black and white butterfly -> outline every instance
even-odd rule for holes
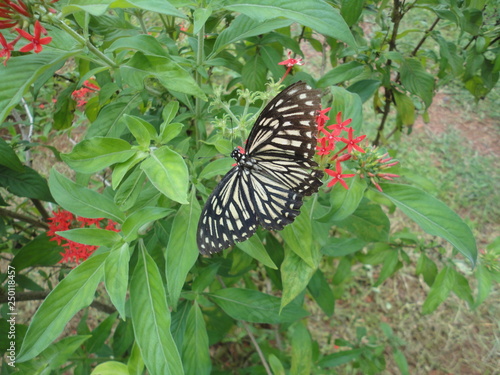
[[[312,159],[316,151],[317,133],[316,117],[320,108],[320,91],[313,89],[304,82],[298,82],[286,88],[269,102],[256,121],[249,135],[244,153],[237,147],[230,155],[238,162],[223,178],[208,198],[198,224],[197,243],[201,254],[209,254],[221,251],[252,236],[259,225],[268,230],[281,230],[299,215],[304,196],[308,196],[318,191],[321,184],[322,171],[313,168],[318,165]]]

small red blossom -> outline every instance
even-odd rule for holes
[[[301,59],[303,58],[294,59],[296,58],[290,58],[292,52],[290,50],[288,53],[288,59],[278,63],[278,65],[284,65],[288,68],[287,69],[285,73],[281,79],[280,82],[282,82],[289,73],[293,67],[293,66],[298,65],[303,65],[306,63]]]
[[[349,189],[347,184],[344,180],[344,178],[348,178],[353,177],[356,175],[354,174],[342,174],[342,168],[339,160],[336,161],[336,166],[335,170],[327,169],[325,169],[325,172],[332,177],[333,177],[331,181],[327,184],[328,188],[334,186],[338,181],[345,189]]]
[[[18,4],[12,1],[8,0],[3,0],[0,4],[0,16],[4,17],[5,18],[9,18],[13,15],[13,11],[17,13],[26,17],[31,18],[31,14],[29,13],[28,8],[23,2],[22,0],[17,0]],[[8,16],[5,15],[10,15]]]
[[[330,129],[337,129],[341,131],[345,130],[346,131],[348,130],[347,126],[352,122],[352,118],[351,120],[350,118],[344,121],[342,121],[342,112],[338,112],[336,116],[336,124],[334,124],[327,127]]]
[[[320,155],[327,155],[330,153],[331,149],[331,144],[328,144],[327,139],[323,137],[319,139],[320,145],[318,146],[316,146],[317,154]]]
[[[87,102],[89,98],[90,94],[95,93],[93,92],[99,91],[100,87],[92,83],[88,80],[86,80],[83,84],[81,89],[75,90],[72,94],[73,98],[77,101],[77,107],[83,107]]]
[[[53,213],[53,217],[49,218],[49,229],[46,234],[51,237],[50,241],[54,241],[65,249],[61,254],[62,258],[58,263],[66,263],[70,262],[79,263],[87,259],[97,248],[97,246],[85,245],[68,240],[58,234],[58,232],[61,232],[78,227],[78,223],[81,223],[79,227],[85,227],[94,226],[100,229],[106,219],[100,218],[91,218],[76,217],[71,213],[64,210],[59,210]],[[119,232],[119,229],[116,228],[117,223],[111,220],[107,220],[107,223],[103,229]]]
[[[346,143],[346,147],[349,153],[352,153],[353,148],[354,149],[362,153],[366,152],[361,148],[356,144],[360,142],[367,137],[365,136],[367,135],[362,135],[358,137],[354,138],[353,137],[354,128],[349,128],[347,129],[348,133],[348,139],[344,138],[340,138],[340,141]]]
[[[20,36],[19,36],[11,42],[9,43],[8,44],[4,37],[0,32],[0,43],[2,46],[2,50],[0,50],[0,57],[6,57],[6,59],[2,63],[6,66],[7,61],[10,59],[11,55],[11,51],[15,50],[14,49],[14,46],[20,38]]]
[[[316,122],[318,126],[318,131],[321,131],[324,127],[325,123],[329,120],[329,117],[325,115],[331,110],[331,107],[328,107],[328,108],[321,110],[318,111],[319,114],[316,117]]]
[[[42,33],[46,34],[47,32],[43,27],[38,20],[35,23],[34,32],[33,36],[23,30],[16,28],[16,31],[24,38],[31,42],[26,45],[19,50],[21,52],[28,52],[32,50],[36,53],[40,53],[43,49],[42,45],[50,43],[52,39],[51,37],[47,37],[41,38],[40,37]]]

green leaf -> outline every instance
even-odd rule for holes
[[[260,239],[256,234],[247,240],[240,243],[236,243],[237,247],[264,265],[268,267],[273,269],[277,269],[277,267],[270,257]]]
[[[124,241],[130,242],[138,238],[141,228],[147,224],[160,219],[170,214],[173,210],[168,208],[158,207],[142,207],[141,209],[132,213],[131,215],[127,217],[122,226],[122,232],[124,236]]]
[[[123,363],[115,361],[106,361],[108,362],[101,363],[94,368],[90,375],[128,375],[132,374],[128,371],[127,365]]]
[[[0,91],[0,123],[2,123],[10,112],[13,107],[18,103],[31,86],[45,71],[76,54],[80,51],[69,52],[44,50],[43,53],[35,54],[27,54],[10,58],[8,64],[0,69],[0,82],[2,82],[2,88]]]
[[[444,239],[450,243],[470,261],[474,265],[477,258],[477,249],[475,240],[470,229],[459,216],[443,203],[420,189],[406,185],[392,184],[381,184],[383,192],[379,193],[390,200],[399,208],[411,219],[417,223],[424,231],[432,235],[438,236]]]
[[[160,134],[160,142],[161,144],[165,144],[180,134],[184,126],[184,124],[180,123],[171,123],[167,124],[162,124]]]
[[[124,115],[123,118],[129,130],[136,140],[139,146],[143,149],[148,149],[150,145],[152,138],[156,136],[156,131],[154,127],[150,124],[144,120],[136,116]]]
[[[393,357],[400,371],[401,375],[410,375],[408,364],[406,358],[404,354],[401,350],[394,348],[393,349]]]
[[[123,320],[126,316],[125,303],[128,285],[130,252],[128,243],[125,243],[118,248],[112,249],[107,258],[105,264],[104,282],[106,289],[113,304],[116,308]]]
[[[396,104],[398,122],[404,126],[414,125],[415,120],[415,106],[411,98],[400,92],[396,90],[393,90],[394,97]]]
[[[137,50],[149,55],[168,56],[166,49],[164,49],[162,44],[154,37],[151,35],[135,35],[128,37],[122,37],[116,40],[106,49],[106,53],[119,52],[125,50]]]
[[[307,287],[309,292],[316,302],[327,316],[331,316],[333,314],[335,305],[335,299],[332,291],[329,284],[321,270],[318,268],[311,278],[309,282]]]
[[[248,90],[253,91],[260,91],[264,90],[266,81],[267,73],[267,69],[264,64],[260,55],[255,55],[247,60],[241,72],[242,80],[243,84]]]
[[[123,133],[126,127],[124,122],[122,119],[123,115],[128,113],[134,109],[138,103],[138,97],[128,99],[127,103],[121,102],[113,102],[103,107],[100,111],[95,121],[90,126],[87,131],[86,136],[87,139],[100,136],[113,137],[120,137]]]
[[[54,241],[50,241],[46,233],[42,233],[34,239],[26,244],[16,255],[10,264],[15,268],[17,272],[28,267],[37,266],[52,266],[62,259],[60,253],[64,249]]]
[[[174,218],[165,254],[166,266],[167,287],[169,294],[169,301],[172,306],[176,306],[179,297],[187,275],[190,270],[198,258],[199,254],[196,240],[197,226],[198,220],[201,214],[201,209],[197,200],[194,189],[190,197],[190,204],[181,206]]]
[[[133,207],[139,197],[143,191],[144,187],[144,183],[146,180],[146,175],[140,168],[136,168],[129,174],[124,182],[120,186],[116,191],[114,198],[115,203],[119,206],[122,211],[126,211]]]
[[[451,269],[455,274],[455,281],[453,285],[452,290],[459,298],[467,302],[471,306],[473,305],[474,301],[473,302],[472,292],[467,279],[462,275],[458,273],[455,269]]]
[[[216,40],[214,47],[214,53],[210,56],[212,57],[222,51],[227,46],[241,40],[250,38],[250,37],[268,33],[273,30],[289,26],[292,21],[275,18],[263,21],[253,19],[244,15],[240,15],[235,18],[231,24],[220,33]]]
[[[339,366],[346,363],[359,359],[366,350],[365,348],[357,348],[359,349],[346,350],[331,354],[324,357],[320,360],[318,364],[321,368],[328,367],[332,367]]]
[[[293,331],[291,339],[291,344],[292,348],[291,355],[291,366],[290,375],[307,375],[311,374],[312,362],[312,341],[311,336],[303,322],[297,322],[293,327]]]
[[[273,354],[269,354],[268,361],[272,371],[273,375],[286,375],[286,373],[283,365],[279,359]]]
[[[321,248],[321,252],[326,255],[330,256],[339,257],[355,253],[362,249],[366,244],[366,242],[360,239],[356,238],[329,238],[328,244]]]
[[[144,88],[144,79],[151,77],[156,78],[163,86],[169,90],[195,96],[207,101],[206,95],[196,83],[191,74],[169,58],[158,56],[146,55],[138,51],[132,59],[120,67],[120,70],[131,86],[140,89]]]
[[[341,184],[336,184],[329,193],[330,199],[330,208],[328,212],[315,220],[324,223],[329,223],[342,220],[346,218],[356,210],[364,195],[367,185],[365,180],[356,175],[355,177],[351,178],[346,181],[348,185],[349,189],[345,189]]]
[[[365,80],[360,80],[347,87],[347,91],[353,93],[357,94],[360,98],[362,103],[364,103],[373,96],[373,95],[378,89],[381,85],[381,81],[373,79],[363,79]]]
[[[160,137],[163,132],[163,127],[171,123],[172,121],[175,117],[179,109],[179,102],[177,101],[170,101],[164,108],[162,112],[162,118],[164,122],[163,123],[161,128]]]
[[[422,65],[420,61],[415,58],[408,58],[401,64],[400,71],[402,85],[411,93],[421,98],[428,108],[432,102],[434,89],[434,76],[428,73]]]
[[[72,124],[74,117],[74,112],[76,108],[76,102],[72,96],[72,92],[77,88],[77,82],[74,82],[61,92],[58,96],[54,111],[55,111],[53,117],[54,121],[53,128],[56,130],[62,130],[70,128]]]
[[[130,283],[130,299],[131,315],[136,341],[141,350],[142,356],[148,370],[151,374],[184,374],[180,356],[170,331],[171,319],[170,312],[167,302],[167,298],[160,273],[157,266],[142,244],[139,245],[139,259]]]
[[[385,280],[391,276],[398,270],[402,268],[402,264],[399,260],[398,252],[394,250],[390,251],[387,251],[383,262],[383,266],[380,272],[379,277],[374,285],[376,287],[380,286]]]
[[[271,324],[288,323],[298,320],[308,315],[304,309],[296,303],[289,304],[280,311],[280,299],[276,297],[254,290],[235,288],[219,289],[213,293],[207,295],[230,316],[234,319],[238,320],[242,320],[254,323],[267,323]]]
[[[54,202],[54,199],[50,192],[46,180],[32,168],[25,166],[24,165],[22,171],[15,170],[0,166],[0,186],[6,189],[13,194],[22,197],[24,197],[46,201]]]
[[[437,275],[438,271],[437,267],[434,261],[433,261],[424,254],[426,253],[422,253],[419,258],[417,262],[416,271],[416,275],[422,275],[426,284],[430,286],[434,283],[436,275]]]
[[[387,242],[390,228],[390,222],[387,216],[380,206],[376,204],[371,203],[366,199],[364,198],[354,213],[347,218],[337,223],[337,225],[356,235],[362,240],[368,242]]]
[[[119,223],[123,222],[124,216],[112,200],[103,195],[77,184],[68,179],[52,168],[49,180],[49,185],[51,192],[56,199],[57,203],[67,210],[79,216],[87,218],[107,218]]]
[[[362,114],[363,113],[361,100],[359,95],[350,92],[343,88],[336,86],[331,86],[330,90],[334,99],[330,105],[332,108],[328,116],[333,120],[339,112],[342,112],[342,120],[352,119],[350,126],[354,129],[357,136],[362,134],[363,121]]]
[[[132,149],[130,144],[122,139],[114,138],[95,137],[83,141],[77,144],[69,154],[61,154],[61,158],[74,170],[83,173],[94,173],[103,169],[113,164],[124,162],[133,156],[137,151]]]
[[[452,268],[446,266],[439,272],[436,278],[422,307],[422,313],[427,314],[432,313],[447,298],[454,286],[456,274]]]
[[[199,180],[206,179],[210,179],[216,176],[221,175],[225,175],[231,168],[232,164],[234,164],[234,159],[230,158],[221,158],[213,161],[206,165],[204,169],[203,169],[198,177]]]
[[[335,85],[342,82],[350,80],[354,78],[363,73],[364,69],[365,69],[364,65],[356,61],[352,61],[347,63],[339,65],[334,68],[330,70],[322,77],[318,80],[317,84],[318,88],[323,88]]]
[[[307,263],[310,267],[315,269],[317,266],[316,252],[312,243],[312,226],[308,210],[303,205],[302,210],[302,214],[297,217],[294,222],[284,228],[280,233],[285,242],[293,252],[294,252]]]
[[[186,330],[184,336],[183,342],[182,359],[185,369],[186,374],[190,374],[197,375],[210,374],[212,366],[210,357],[208,336],[204,319],[201,311],[197,303],[195,301],[191,308],[187,318]]]
[[[116,232],[108,230],[97,228],[78,228],[74,229],[69,230],[56,232],[60,236],[72,241],[75,242],[88,245],[99,246],[113,247],[116,243],[122,241],[122,236]]]
[[[212,10],[210,6],[206,8],[197,8],[193,13],[194,26],[193,29],[193,34],[197,34],[205,24],[207,20],[211,15],[212,14]]]
[[[172,150],[168,146],[163,146],[151,153],[150,157],[141,163],[141,168],[146,174],[156,189],[171,199],[182,204],[187,204],[187,194],[189,183],[188,169],[184,160],[181,155]]]
[[[104,263],[108,253],[92,256],[70,272],[50,293],[38,309],[33,317],[25,337],[17,359],[20,363],[36,356],[51,344],[62,332],[67,322],[81,309],[88,306],[92,303],[97,286],[102,279]]]
[[[365,2],[364,0],[341,0],[341,10],[340,12],[343,18],[349,27],[350,27],[357,23],[361,15]]]
[[[111,8],[136,8],[170,16],[173,16],[182,18],[186,18],[186,15],[169,2],[164,0],[115,0],[111,2]],[[95,2],[98,4],[101,2]]]
[[[271,2],[267,0],[246,0],[242,1],[232,1],[225,8],[234,11],[242,13],[261,22],[271,19],[279,18],[283,17],[308,27],[320,33],[342,41],[353,47],[356,47],[356,43],[350,30],[338,11],[325,2],[318,0],[305,0],[298,2],[292,2],[285,0],[275,0]]]
[[[319,251],[317,251],[317,246],[311,244],[311,250],[314,254],[312,259],[314,266],[312,266],[307,263],[293,251],[289,250],[289,246],[285,246],[285,256],[280,268],[283,287],[283,293],[281,301],[281,308],[283,308],[295,299],[307,286],[311,278],[317,269],[319,263],[320,257]]]
[[[0,138],[0,165],[7,167],[9,169],[19,172],[24,172],[24,166],[11,146],[2,138]]]
[[[136,165],[150,155],[145,152],[136,152],[131,158],[124,162],[116,164],[113,169],[112,178],[112,189],[116,190],[127,173]],[[116,197],[115,200],[116,202]]]
[[[57,370],[69,360],[80,347],[84,343],[92,336],[88,335],[84,336],[78,335],[75,336],[65,337],[58,342],[50,346],[41,353],[39,361],[36,361],[40,369],[45,367],[52,370]]]
[[[476,301],[473,308],[477,308],[482,302],[484,302],[487,297],[490,293],[492,288],[493,277],[489,270],[482,264],[478,264],[478,265],[475,271],[475,276],[479,285],[477,287],[478,289]]]

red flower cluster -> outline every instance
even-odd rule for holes
[[[13,51],[15,45],[21,37],[29,41],[30,42],[18,50],[21,52],[25,52],[34,51],[35,53],[39,53],[43,50],[42,46],[51,42],[52,38],[48,36],[42,38],[41,35],[47,35],[47,31],[41,24],[37,18],[34,24],[34,31],[32,35],[24,30],[17,28],[14,30],[19,34],[15,39],[8,43],[4,34],[0,33],[0,43],[2,48],[0,51],[0,57],[6,57],[3,63],[5,66],[11,55],[11,51]],[[13,28],[19,24],[23,24],[26,17],[32,22],[35,17],[30,13],[30,9],[28,7],[22,0],[17,0],[17,2],[9,0],[0,0],[0,29],[6,29]]]
[[[65,253],[61,253],[62,258],[58,263],[68,263],[72,262],[79,263],[87,259],[97,248],[97,246],[85,245],[68,240],[55,233],[79,227],[81,228],[88,227],[93,225],[98,228],[102,227],[106,219],[101,218],[91,219],[80,217],[76,217],[71,213],[65,210],[53,211],[53,217],[49,218],[49,230],[46,234],[51,237],[50,241],[55,241],[65,249]],[[111,220],[107,220],[107,222],[103,229],[119,232],[116,228],[117,223]]]
[[[83,107],[87,102],[91,94],[97,91],[99,91],[100,87],[92,83],[88,80],[86,80],[83,84],[81,89],[73,91],[72,95],[73,97],[77,102],[77,107]]]
[[[326,127],[332,131],[325,130],[325,125],[329,118],[326,114],[332,109],[330,107],[320,111],[316,119],[318,126],[318,139],[319,145],[316,147],[318,155],[330,162],[335,161],[335,170],[325,169],[325,172],[333,178],[327,185],[329,187],[333,186],[338,182],[348,190],[348,186],[343,178],[355,177],[355,174],[342,174],[342,169],[341,162],[350,159],[352,154],[353,150],[363,153],[366,152],[358,145],[366,136],[366,134],[353,139],[354,129],[346,127],[351,123],[352,119],[342,120],[342,114],[340,111],[336,117],[336,123]],[[338,142],[345,142],[345,146],[336,152],[335,151]],[[340,137],[340,136],[343,131],[347,132],[348,138]],[[335,152],[331,157],[331,152]],[[340,155],[345,152],[346,154]]]

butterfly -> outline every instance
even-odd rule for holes
[[[319,165],[312,160],[316,150],[317,132],[316,118],[320,109],[320,91],[313,89],[305,83],[299,81],[286,88],[269,102],[257,119],[248,137],[246,144],[246,151],[239,146],[232,151],[231,156],[236,160],[236,164],[222,179],[208,198],[198,223],[197,240],[199,251],[203,254],[212,254],[223,250],[252,236],[259,225],[268,230],[282,230],[284,226],[293,222],[300,212],[304,197],[317,192],[322,183],[323,172],[313,168]]]

